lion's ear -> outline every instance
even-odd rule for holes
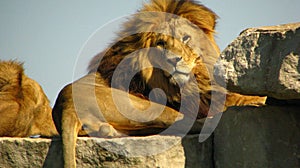
[[[216,21],[218,18],[218,16],[211,10],[203,5],[194,3],[191,3],[194,1],[188,1],[188,2],[183,4],[183,5],[178,12],[178,16],[179,15],[185,18],[186,18],[193,23],[203,30],[207,34],[213,34],[215,31]]]

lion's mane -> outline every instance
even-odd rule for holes
[[[108,48],[94,57],[90,63],[88,69],[89,73],[98,71],[110,87],[111,81],[115,70],[121,61],[129,54],[141,49],[151,47],[152,40],[156,40],[153,35],[153,31],[159,23],[163,22],[165,18],[163,17],[154,17],[150,12],[170,13],[184,18],[188,20],[204,32],[210,42],[210,49],[217,53],[211,55],[200,62],[201,66],[196,67],[193,71],[199,84],[201,95],[200,110],[203,113],[207,114],[211,96],[211,77],[206,70],[209,65],[211,70],[219,54],[219,49],[214,39],[214,30],[216,23],[217,15],[206,7],[192,0],[189,1],[185,0],[151,0],[151,2],[145,5],[137,14],[130,18],[123,25],[123,29],[119,32],[118,36]],[[150,89],[140,72],[133,77],[129,89],[130,93],[147,97]],[[132,59],[127,62],[127,67],[124,67],[124,72],[129,71],[136,68],[137,64],[143,60],[136,60]],[[120,84],[123,80],[127,80],[125,75],[120,77]],[[170,91],[179,92],[178,88],[171,88]],[[172,108],[178,109],[174,104]],[[169,101],[170,105],[175,103],[173,102]]]

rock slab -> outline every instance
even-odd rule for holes
[[[241,33],[239,37],[232,42],[221,54],[220,60],[217,62],[215,71],[217,80],[225,81],[227,85],[228,90],[244,94],[259,95],[263,95],[279,99],[284,99],[288,100],[293,99],[300,99],[300,23],[291,24],[247,29]]]
[[[242,167],[249,168],[254,167],[258,168],[273,167],[284,167],[295,168],[300,167],[300,106],[266,106],[261,108],[253,107],[233,107],[228,109],[222,116],[222,118],[214,133],[214,159],[216,168],[237,167]]]
[[[183,138],[175,136],[158,136],[140,137],[130,137],[109,139],[99,138],[84,138],[82,137],[78,139],[76,151],[77,157],[76,159],[77,167],[82,167],[86,168],[99,167],[116,168],[123,167],[144,168],[161,167],[159,168],[170,167],[178,168],[187,167],[197,167],[212,168],[212,152],[211,148],[212,142],[210,139],[203,143],[198,143],[198,135],[190,135]],[[60,138],[47,139],[13,138],[0,138],[0,167],[11,168],[17,167],[24,168],[34,167],[55,168],[63,167],[62,148],[62,144]]]
[[[184,167],[191,168],[216,168],[239,167],[251,168],[254,167],[262,168],[267,167],[300,167],[300,106],[290,106],[239,107],[232,107],[223,113],[222,117],[216,129],[211,137],[203,143],[199,143],[199,135],[188,135],[183,138],[176,136],[162,136],[158,135],[145,137],[131,137],[107,139],[101,138],[79,138],[77,144],[77,167],[94,167],[117,167],[150,168],[155,167],[166,168],[171,167],[180,168]],[[7,138],[0,138],[0,167],[11,168],[15,167],[26,168],[32,167],[59,168],[63,166],[61,139],[57,138],[51,139]]]

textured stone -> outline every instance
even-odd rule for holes
[[[278,99],[300,99],[300,23],[291,24],[248,29],[242,32],[239,37],[235,40],[222,52],[220,60],[216,63],[216,78],[220,80],[225,80],[228,90],[244,94],[265,95]]]
[[[212,154],[211,149],[212,141],[209,139],[203,143],[198,143],[198,135],[190,135],[182,139],[182,138],[175,136],[158,136],[140,137],[130,137],[109,139],[99,138],[86,138],[82,137],[78,139],[76,151],[77,157],[77,166],[86,168],[91,167],[151,167],[176,167],[180,168],[185,167],[212,167]],[[61,150],[62,146],[60,138],[48,139],[11,138],[0,138],[0,167],[10,168],[11,167],[53,167],[57,168],[62,167],[63,163]]]
[[[212,137],[208,138],[205,142],[201,143],[199,143],[199,135],[189,135],[182,139],[182,145],[184,148],[186,160],[185,165],[186,168],[213,168],[213,150]]]
[[[108,139],[102,138],[93,138],[79,137],[76,150],[78,167],[150,167],[165,167],[210,168],[243,167],[247,168],[256,167],[300,167],[300,106],[288,106],[241,107],[232,107],[223,113],[222,117],[213,135],[203,143],[199,143],[199,135],[189,135],[183,138],[176,136],[165,136],[159,135],[144,137],[129,137]],[[0,138],[0,167],[10,168],[13,167],[33,167],[58,168],[62,167],[62,146],[60,138],[46,139],[14,138]]]
[[[259,108],[251,107],[236,107],[230,108],[223,114],[219,124],[214,133],[214,154],[215,166],[216,168],[231,167],[255,167],[259,168],[270,167],[287,167],[292,168],[300,167],[300,106],[267,106]]]

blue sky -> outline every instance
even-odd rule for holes
[[[113,0],[105,1],[95,0],[83,1],[79,0],[65,1],[54,0],[50,1],[28,0],[24,1],[16,0],[0,0],[0,60],[16,59],[25,63],[25,71],[27,75],[37,81],[43,88],[53,105],[59,91],[66,85],[84,74],[86,69],[88,60],[94,55],[95,50],[85,53],[85,60],[78,59],[81,52],[85,49],[84,46],[94,32],[102,27],[101,32],[94,41],[99,43],[99,51],[107,45],[112,37],[115,30],[109,28],[118,28],[118,19],[133,13],[142,6],[142,3],[147,0]],[[240,32],[246,28],[289,23],[294,22],[300,22],[300,0],[228,0],[224,1],[216,0],[202,0],[200,2],[215,11],[220,17],[218,21],[216,40],[222,51],[232,40],[234,40]],[[104,26],[111,23],[108,27]],[[80,69],[77,74],[78,67]]]

